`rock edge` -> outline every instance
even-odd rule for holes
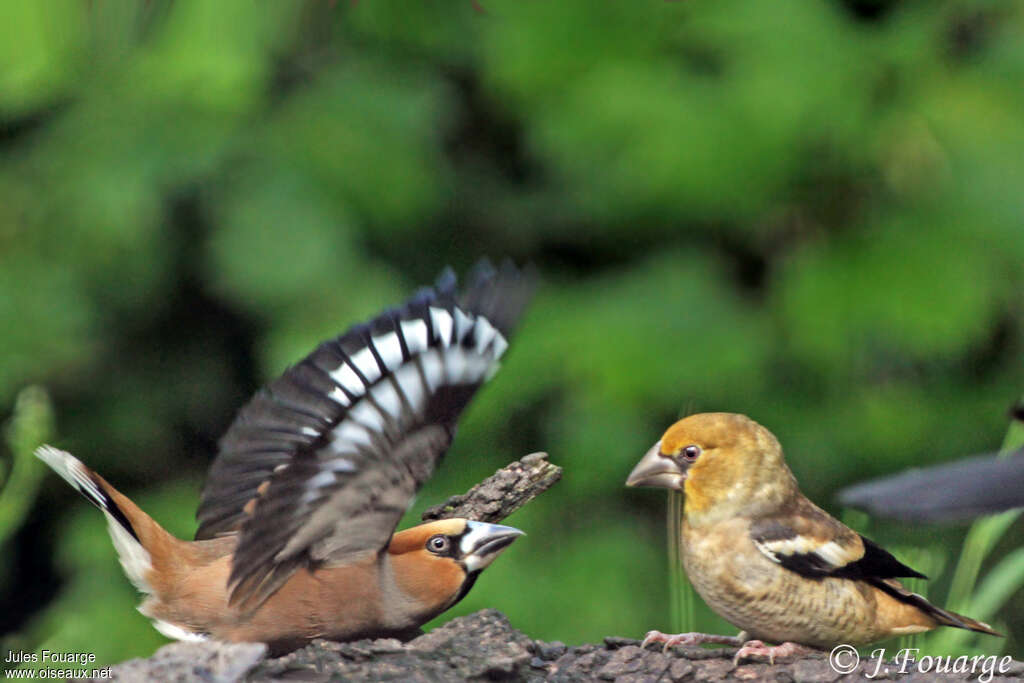
[[[620,683],[667,681],[742,681],[763,680],[800,683],[843,681],[912,680],[979,680],[980,670],[972,674],[922,674],[913,667],[906,673],[899,673],[897,664],[889,664],[889,674],[872,678],[877,662],[867,660],[847,676],[835,671],[825,655],[775,662],[732,663],[735,648],[706,649],[677,647],[665,654],[656,648],[642,650],[635,639],[608,637],[601,643],[569,647],[562,643],[536,641],[514,628],[500,611],[489,609],[454,619],[442,627],[403,643],[393,638],[339,643],[321,640],[281,657],[267,660],[263,644],[230,644],[212,641],[167,644],[148,659],[135,659],[112,667],[112,680],[127,683],[155,681],[233,683],[237,681],[406,681],[417,682],[497,680],[512,681],[613,681]],[[1006,671],[990,679],[998,683],[1024,680],[1024,662],[1012,661]]]

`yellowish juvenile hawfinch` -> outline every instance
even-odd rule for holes
[[[896,577],[924,577],[863,536],[846,527],[804,497],[783,458],[782,448],[773,434],[744,415],[724,413],[694,414],[672,425],[640,461],[629,476],[626,485],[661,487],[685,492],[680,542],[683,564],[692,585],[713,610],[742,630],[738,637],[689,633],[669,636],[652,630],[644,641],[671,644],[715,643],[741,646],[736,659],[751,655],[784,656],[813,648],[827,649],[841,643],[861,645],[892,636],[922,632],[946,625],[999,636],[987,624],[941,609],[903,587]],[[767,648],[762,641],[783,644]]]
[[[45,445],[36,454],[104,513],[126,576],[147,596],[139,610],[170,638],[268,642],[274,651],[286,651],[319,637],[339,640],[407,633],[454,605],[469,591],[481,571],[522,532],[510,527],[458,519],[430,522],[396,533],[395,527],[448,448],[459,416],[479,387],[496,371],[509,335],[530,295],[530,280],[508,263],[498,271],[480,265],[462,295],[456,291],[454,276],[447,270],[433,289],[423,289],[404,304],[323,344],[260,392],[241,411],[223,439],[207,480],[197,515],[200,525],[194,541],[178,540],[102,478],[67,453]]]

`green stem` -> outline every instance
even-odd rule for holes
[[[7,473],[0,472],[0,508],[0,547],[20,526],[24,517],[35,498],[35,494],[47,468],[33,456],[34,449],[51,437],[53,430],[53,419],[52,408],[48,395],[42,387],[30,386],[21,391],[16,398],[13,416],[5,426],[5,439],[13,456]]]
[[[681,492],[670,491],[668,509],[668,547],[670,579],[670,612],[672,629],[678,632],[696,631],[695,594],[682,566],[681,530],[684,496]]]

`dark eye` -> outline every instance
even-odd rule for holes
[[[690,445],[681,450],[680,455],[684,460],[691,463],[696,460],[702,451],[700,447],[696,445]]]
[[[440,554],[445,552],[449,549],[450,543],[449,539],[445,536],[441,535],[436,535],[427,540],[427,549],[432,552]]]

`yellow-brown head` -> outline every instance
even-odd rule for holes
[[[780,444],[771,432],[744,415],[725,413],[704,413],[689,416],[673,424],[639,462],[627,479],[626,486],[650,486],[679,490],[685,492],[684,515],[692,521],[709,516],[726,517],[738,514],[765,513],[785,502],[796,490],[796,483],[784,461]]]
[[[458,517],[422,524],[394,534],[387,550],[396,587],[417,605],[421,613],[417,620],[421,623],[446,610],[463,598],[471,589],[480,573],[484,569],[523,532],[512,527],[467,520]]]

